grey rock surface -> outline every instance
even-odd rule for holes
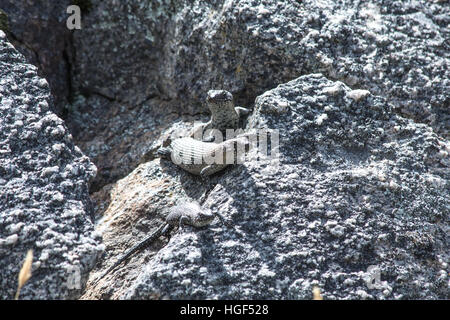
[[[98,174],[90,184],[98,215],[105,214],[97,227],[108,249],[89,279],[106,267],[118,255],[156,227],[170,207],[182,198],[197,200],[237,225],[231,230],[218,222],[210,228],[174,233],[169,243],[162,239],[95,287],[88,284],[82,298],[140,299],[145,298],[311,298],[311,287],[319,285],[325,298],[427,299],[448,298],[448,244],[449,182],[450,7],[447,1],[315,1],[233,0],[229,1],[139,0],[114,1],[80,0],[90,10],[83,10],[82,29],[70,33],[65,27],[67,1],[45,2],[0,0],[0,6],[8,15],[12,41],[47,78],[57,103],[47,102],[48,108],[62,114],[76,144],[98,166]],[[85,214],[90,212],[86,188],[92,165],[74,146],[66,130],[58,139],[59,124],[56,117],[43,134],[28,128],[28,113],[47,119],[40,100],[49,89],[32,90],[21,104],[33,106],[20,117],[8,101],[2,106],[8,128],[1,132],[13,148],[1,154],[5,175],[27,173],[27,180],[0,179],[0,187],[8,186],[0,196],[5,205],[35,206],[38,213],[0,223],[1,250],[22,239],[13,226],[21,219],[42,231],[45,219],[56,222],[55,244],[48,242],[48,249],[55,247],[56,262],[48,265],[60,271],[44,277],[52,281],[64,275],[59,263],[82,266],[83,284],[101,248]],[[209,89],[224,89],[232,92],[238,105],[255,109],[246,129],[265,127],[280,130],[281,162],[262,160],[224,170],[205,183],[169,163],[154,159],[151,152],[162,143],[162,137],[178,127],[188,127],[190,121],[208,119],[204,99]],[[0,69],[0,81],[10,82],[16,71],[15,85],[3,86],[8,98],[19,96],[22,86],[29,87],[29,70],[37,71],[18,57],[13,74]],[[25,245],[4,259],[6,268],[6,298],[15,290],[15,277],[26,251]],[[29,286],[23,297],[78,297],[79,291]],[[80,215],[75,227],[80,236],[67,246],[71,233],[61,226],[69,202]],[[33,194],[45,183],[45,195],[59,191],[68,202]],[[50,163],[43,177],[35,178],[32,169],[43,161]],[[65,176],[66,162],[81,169],[72,177]],[[0,53],[8,59],[18,56],[7,44]],[[21,180],[25,181],[22,196],[12,198]],[[33,158],[35,148],[43,157]]]
[[[393,1],[261,1],[246,0],[232,1],[141,1],[133,0],[114,2],[92,0],[92,10],[83,17],[83,29],[74,33],[73,47],[76,52],[72,70],[73,92],[80,92],[85,98],[75,99],[67,120],[77,142],[86,142],[93,131],[98,143],[84,149],[98,166],[100,172],[95,184],[100,187],[124,176],[135,168],[137,162],[123,160],[137,158],[144,147],[141,141],[133,141],[133,135],[122,127],[142,128],[141,132],[161,132],[164,127],[149,124],[150,119],[160,117],[155,110],[162,110],[168,104],[172,105],[170,111],[182,115],[208,111],[203,102],[208,89],[224,89],[232,92],[238,105],[252,107],[255,98],[267,90],[305,74],[321,72],[329,79],[342,81],[351,88],[366,89],[389,100],[394,106],[393,111],[423,123],[428,123],[441,135],[448,136],[450,119],[449,114],[449,22],[450,10],[447,3],[424,0],[403,2]],[[132,117],[107,128],[115,140],[97,132],[98,123],[107,123],[119,108],[126,114],[134,109],[147,108],[146,117]],[[113,161],[106,167],[103,159],[120,154],[121,162]],[[163,108],[147,107],[163,103]],[[124,140],[132,141],[124,146]]]
[[[183,120],[192,122],[198,118],[178,113],[176,109],[180,104],[161,100],[157,98],[146,101],[134,108],[129,109],[126,105],[119,102],[112,102],[100,96],[93,96],[88,99],[78,95],[76,106],[72,112],[72,122],[68,122],[68,127],[74,134],[74,139],[79,147],[89,156],[98,168],[97,176],[92,181],[90,191],[95,192],[104,186],[128,175],[146,156],[149,146],[158,139],[164,128],[177,121]],[[82,128],[77,124],[83,123]]]
[[[150,1],[104,1],[92,0],[93,11],[83,17],[83,29],[74,33],[74,47],[77,52],[74,67],[74,80],[76,88],[85,94],[94,94],[132,105],[138,105],[152,97],[159,96],[164,97],[160,92],[162,84],[160,80],[169,77],[165,72],[165,59],[169,54],[165,48],[171,25],[169,19],[174,9],[172,3],[177,1],[166,0]],[[171,91],[172,97],[175,91]]]
[[[178,234],[151,260],[123,298],[147,298],[156,293],[167,298],[310,299],[313,284],[320,287],[325,299],[376,299],[448,298],[448,255],[447,240],[449,204],[448,146],[425,125],[419,125],[394,115],[389,104],[383,99],[364,92],[352,90],[340,82],[332,82],[319,75],[303,76],[257,97],[255,111],[250,120],[250,128],[280,129],[280,163],[254,159],[224,176],[207,197],[205,204],[235,224],[234,230],[222,227],[211,228],[200,233],[195,232]],[[365,281],[370,267],[379,269],[381,280],[370,288]]]
[[[100,234],[96,233],[91,220],[93,212],[88,190],[89,180],[95,175],[96,169],[92,162],[73,143],[72,138],[63,121],[50,111],[52,103],[48,82],[37,75],[37,68],[27,63],[22,55],[6,40],[5,33],[0,30],[0,271],[0,299],[13,299],[17,285],[17,278],[28,249],[33,249],[34,253],[32,276],[21,292],[20,299],[72,299],[80,297],[89,273],[103,248]]]
[[[200,230],[189,229],[173,234],[169,242],[157,243],[152,249],[142,252],[116,273],[95,288],[88,288],[84,298],[147,299],[163,298],[176,299],[311,299],[312,288],[318,285],[325,299],[448,299],[448,253],[447,242],[449,203],[449,145],[429,127],[395,115],[386,100],[363,90],[353,90],[341,82],[330,81],[320,74],[311,74],[279,86],[258,97],[247,129],[261,128],[278,129],[280,133],[280,160],[258,158],[258,153],[251,153],[249,161],[215,176],[207,184],[162,159],[144,163],[116,185],[112,203],[106,216],[111,219],[109,232],[120,233],[129,228],[127,242],[132,244],[141,239],[148,224],[153,224],[170,204],[168,199],[187,197],[200,200],[204,206],[221,215],[235,227],[230,228],[217,221],[210,227]],[[128,222],[140,212],[141,227],[138,221]],[[116,248],[111,241],[110,249],[114,252]],[[107,259],[114,261],[117,253]]]
[[[113,184],[108,185],[108,192],[103,189],[93,194],[94,200],[101,205],[102,217],[96,225],[96,230],[102,234],[106,249],[95,269],[91,272],[87,287],[81,299],[119,299],[123,293],[140,273],[143,265],[146,265],[153,255],[168,242],[163,237],[132,257],[116,270],[97,283],[98,277],[124,253],[132,246],[157,229],[164,222],[172,207],[183,201],[192,201],[192,199],[199,199],[212,187],[182,170],[169,161],[156,159],[141,164],[127,176]]]
[[[8,20],[8,37],[11,42],[26,58],[28,62],[38,67],[38,72],[39,76],[46,78],[49,83],[50,89],[52,94],[55,98],[55,102],[50,108],[60,117],[65,114],[66,104],[70,101],[72,93],[71,78],[71,69],[74,51],[72,47],[72,32],[66,28],[66,20],[69,15],[66,11],[68,6],[76,1],[63,0],[55,1],[32,1],[0,0],[0,8],[7,14]]]
[[[169,99],[187,99],[197,107],[209,88],[221,88],[232,91],[239,103],[248,103],[268,89],[304,74],[321,72],[329,78],[342,81],[351,87],[363,88],[386,97],[402,112],[417,120],[431,122],[438,128],[448,130],[449,80],[448,62],[450,9],[446,1],[363,1],[240,1],[157,1],[145,2],[133,0],[117,3],[94,0],[92,12],[86,17],[85,29],[75,34],[74,44],[77,54],[74,70],[80,86],[111,98],[135,104],[144,101],[146,97],[155,95]],[[183,110],[189,110],[189,105],[182,105]]]
[[[449,25],[450,10],[447,1],[330,1],[214,1],[210,2],[169,0],[149,1],[132,0],[112,2],[96,0],[76,1],[82,8],[82,30],[70,31],[65,27],[67,1],[38,2],[0,0],[0,7],[7,12],[15,45],[19,47],[29,60],[37,65],[48,80],[56,99],[56,113],[63,114],[76,142],[97,165],[99,173],[94,182],[95,190],[124,176],[135,168],[145,147],[142,136],[158,135],[166,126],[149,119],[161,117],[158,112],[170,104],[170,111],[182,116],[206,111],[203,101],[208,89],[229,89],[240,105],[251,106],[256,96],[274,87],[304,74],[321,72],[329,79],[341,81],[353,88],[366,89],[389,100],[394,106],[393,111],[431,125],[438,134],[448,137],[450,119],[449,114]],[[127,116],[137,109],[144,110],[146,117]],[[105,130],[103,124],[109,123],[115,117],[119,119]],[[123,128],[141,128],[137,134]]]

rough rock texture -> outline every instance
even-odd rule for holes
[[[77,51],[74,72],[74,80],[82,92],[101,95],[110,99],[137,105],[154,96],[161,96],[158,88],[161,84],[160,77],[164,76],[164,60],[168,53],[164,51],[165,41],[164,37],[168,34],[170,27],[168,19],[173,9],[170,1],[101,1],[93,0],[93,11],[84,17],[84,26],[82,30],[74,34],[74,46]]]
[[[1,30],[6,33],[9,31],[9,27],[8,18],[6,14],[3,10],[0,9],[0,30]]]
[[[219,223],[208,229],[174,234],[170,242],[161,241],[95,287],[88,287],[83,298],[172,298],[257,297],[310,298],[311,286],[318,284],[327,298],[447,298],[448,285],[444,230],[448,215],[448,151],[443,146],[449,136],[450,48],[450,8],[447,1],[412,0],[408,1],[350,1],[200,0],[116,1],[85,0],[73,1],[83,6],[82,30],[69,33],[65,27],[67,1],[0,1],[0,7],[8,14],[11,39],[47,76],[57,103],[48,106],[61,113],[77,144],[98,167],[98,174],[91,184],[98,214],[106,213],[98,229],[104,233],[108,251],[98,268],[103,269],[121,252],[156,227],[169,207],[183,198],[198,199],[238,224],[231,232]],[[282,161],[280,166],[262,161],[228,169],[206,184],[164,161],[153,160],[151,153],[161,142],[162,135],[190,121],[205,119],[204,97],[209,89],[231,90],[238,104],[251,108],[259,95],[249,127],[267,126],[282,129]],[[364,279],[371,264],[380,272],[382,281],[369,290]],[[305,75],[320,73],[324,76],[307,76],[273,90],[276,86]]]
[[[107,268],[124,252],[147,235],[157,229],[160,224],[164,222],[170,208],[184,199],[199,199],[207,190],[208,186],[205,186],[201,180],[193,178],[190,174],[182,171],[167,161],[157,159],[138,166],[133,172],[110,187],[109,199],[105,199],[98,193],[93,195],[95,199],[102,199],[102,203],[107,205],[102,218],[97,226],[97,230],[102,233],[106,249],[102,261],[91,274],[90,280],[95,280]],[[118,299],[142,270],[142,266],[160,249],[168,242],[164,239],[160,239],[148,248],[134,256],[115,271],[104,278],[93,288],[89,283],[83,299]]]
[[[135,108],[129,109],[123,104],[119,102],[111,102],[104,98],[96,96],[89,99],[79,96],[76,109],[72,114],[72,120],[76,119],[77,123],[90,124],[80,133],[78,126],[71,121],[68,125],[72,132],[78,136],[77,144],[95,163],[99,170],[91,185],[91,192],[97,191],[106,184],[112,183],[125,176],[144,159],[152,142],[156,140],[164,129],[177,120],[194,121],[193,116],[181,116],[176,110],[177,104],[156,99],[146,101]],[[108,113],[103,111],[108,107]]]
[[[448,253],[446,236],[448,221],[449,146],[428,127],[397,116],[386,101],[363,90],[353,90],[342,83],[330,81],[320,74],[301,77],[267,92],[257,98],[254,112],[249,120],[249,128],[268,128],[280,130],[280,161],[257,159],[253,152],[249,162],[216,175],[206,184],[164,160],[155,160],[141,165],[130,175],[116,184],[102,225],[106,233],[120,236],[121,250],[116,249],[117,240],[105,237],[109,251],[101,270],[114,261],[126,249],[156,227],[173,200],[187,197],[199,200],[213,211],[221,214],[235,226],[230,228],[218,222],[202,230],[189,229],[173,235],[168,243],[161,242],[140,253],[94,288],[89,287],[84,298],[146,299],[150,298],[191,299],[217,298],[222,299],[310,299],[312,287],[318,285],[325,299],[376,299],[448,298]],[[371,266],[379,270],[381,278],[370,289],[366,283]]]
[[[28,62],[37,66],[39,75],[46,78],[49,83],[52,94],[55,98],[55,102],[51,107],[52,111],[61,116],[65,114],[64,110],[72,95],[71,81],[71,68],[74,51],[72,47],[72,38],[71,31],[66,28],[66,20],[69,15],[66,12],[66,8],[75,1],[66,0],[52,1],[32,1],[0,0],[0,8],[7,14],[9,28],[8,36],[13,45],[25,56]]]
[[[65,25],[67,1],[45,2],[0,0],[0,6],[9,16],[13,41],[32,62],[38,65],[48,80],[56,99],[55,111],[63,116],[77,143],[97,165],[99,173],[94,182],[94,190],[125,176],[135,168],[145,147],[145,141],[139,137],[160,133],[167,126],[152,122],[152,118],[161,117],[160,111],[170,105],[170,111],[179,114],[193,114],[207,111],[202,103],[207,91],[212,88],[231,90],[239,104],[249,106],[257,95],[303,74],[322,72],[327,78],[342,81],[352,88],[362,88],[387,98],[395,107],[394,111],[430,125],[442,135],[448,136],[450,119],[448,110],[450,85],[448,54],[450,50],[449,29],[450,10],[447,1],[293,1],[255,0],[207,1],[160,0],[156,1],[105,1],[95,0],[73,1],[82,7],[82,30],[68,31]],[[145,111],[145,117],[128,117],[136,108]],[[123,128],[139,128],[137,133]],[[101,124],[116,123],[104,129]]]
[[[136,161],[111,161],[108,166],[102,159],[113,157],[135,159],[144,147],[142,141],[133,141],[133,136],[122,127],[142,128],[141,132],[160,132],[165,126],[149,125],[156,111],[167,107],[146,107],[146,105],[159,105],[161,100],[173,101],[171,112],[179,114],[193,114],[208,110],[202,103],[208,89],[226,89],[233,93],[238,104],[250,107],[256,96],[274,87],[304,74],[321,72],[329,79],[341,81],[353,88],[366,89],[389,100],[395,107],[393,111],[432,125],[441,135],[448,135],[450,119],[448,110],[450,86],[449,59],[449,24],[450,10],[447,2],[417,1],[256,1],[252,0],[216,1],[108,1],[92,0],[92,9],[83,19],[83,29],[74,33],[75,60],[72,67],[74,92],[80,92],[88,99],[80,98],[73,103],[74,114],[68,113],[69,125],[77,141],[86,141],[93,131],[98,143],[84,149],[98,166],[100,172],[95,183],[100,186],[115,181],[107,176],[122,177],[135,168]],[[123,123],[108,127],[108,133],[118,138],[111,140],[105,132],[97,131],[98,123],[109,123],[119,107],[126,114],[135,108],[147,108],[146,117],[125,118]],[[132,141],[124,148],[123,140]]]
[[[207,88],[221,86],[231,91],[244,102],[252,102],[255,96],[279,84],[305,73],[322,72],[330,78],[341,80],[351,87],[366,88],[377,94],[382,93],[415,119],[424,120],[433,114],[438,117],[448,103],[449,77],[448,64],[449,8],[445,2],[421,1],[385,1],[381,2],[335,1],[211,1],[157,1],[145,2],[132,0],[118,3],[93,0],[93,10],[86,18],[85,29],[75,34],[75,46],[78,50],[75,73],[81,87],[101,93],[111,98],[136,104],[153,95],[170,98],[186,98],[198,104],[199,98],[204,97]]]
[[[49,110],[52,104],[48,83],[45,79],[38,77],[36,67],[25,63],[25,60],[6,39],[4,32],[0,31],[0,271],[0,299],[11,299],[14,295],[17,285],[17,277],[28,249],[34,249],[34,259],[32,276],[21,292],[21,299],[57,299],[78,298],[84,287],[88,273],[93,266],[103,246],[100,241],[100,234],[95,232],[91,221],[92,207],[88,192],[88,182],[95,174],[96,169],[92,162],[73,144],[72,138],[62,120]]]

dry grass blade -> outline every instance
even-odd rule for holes
[[[24,263],[19,273],[18,280],[18,286],[17,291],[15,297],[16,300],[18,300],[21,288],[22,288],[29,279],[31,276],[31,272],[33,257],[33,252],[32,250],[28,250]]]
[[[323,296],[322,298],[319,287],[314,287],[313,290],[313,300],[323,300]]]

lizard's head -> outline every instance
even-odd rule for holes
[[[229,108],[234,109],[233,97],[231,93],[225,90],[209,90],[207,96],[206,100],[208,107],[209,108],[211,112],[218,111],[225,108]]]
[[[215,216],[214,215],[209,208],[202,208],[202,209],[198,214],[198,221],[197,226],[200,227],[205,226],[209,224],[213,221]]]
[[[185,215],[189,216],[191,220],[191,224],[196,227],[202,227],[207,225],[211,223],[214,219],[214,215],[209,208],[204,208],[200,206],[200,204],[195,201],[193,202],[183,202],[178,206]]]

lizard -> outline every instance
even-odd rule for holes
[[[192,137],[202,137],[205,130],[215,129],[221,132],[223,137],[225,137],[226,129],[237,129],[242,126],[240,122],[244,115],[251,113],[249,109],[241,107],[235,107],[232,94],[225,90],[209,90],[207,94],[206,104],[211,113],[211,118],[207,123],[199,125],[192,130],[189,136]],[[213,135],[210,135],[201,140],[207,142],[211,142],[215,139]]]
[[[181,202],[179,205],[172,207],[163,224],[157,228],[158,229],[146,237],[126,252],[111,266],[95,280],[95,284],[116,268],[135,253],[145,248],[158,238],[169,233],[177,224],[181,229],[183,225],[190,225],[197,228],[205,226],[211,223],[215,216],[209,209],[202,208],[197,202]]]
[[[206,101],[208,107],[211,113],[211,117],[210,121],[192,130],[188,137],[172,140],[168,140],[157,152],[160,156],[171,157],[173,162],[192,174],[199,175],[203,177],[211,175],[223,169],[229,164],[227,161],[227,155],[233,156],[233,163],[238,163],[239,152],[239,147],[244,147],[248,144],[248,140],[243,136],[228,140],[221,143],[212,143],[215,137],[211,135],[202,141],[191,138],[198,136],[198,131],[202,136],[204,130],[213,129],[219,130],[224,137],[226,133],[226,129],[237,129],[241,126],[240,121],[243,115],[249,114],[250,110],[242,107],[234,107],[233,97],[230,92],[223,90],[209,90]],[[178,222],[180,227],[184,224],[188,224],[196,227],[200,227],[208,224],[214,219],[214,215],[210,211],[206,211],[200,207],[197,203],[190,203],[174,207],[167,217],[166,222],[155,231],[130,249],[100,276],[96,281],[97,282],[104,277],[132,255],[136,252],[144,248],[158,238],[169,233],[175,226]],[[208,157],[213,158],[217,154],[221,155],[222,152],[221,161],[209,163],[205,161]],[[186,162],[178,160],[183,160],[190,159]],[[234,148],[235,143],[238,148]],[[219,216],[223,222],[223,217]],[[166,147],[169,143],[170,147]]]
[[[230,164],[235,164],[242,163],[242,158],[245,154],[245,148],[249,143],[245,134],[232,139],[227,140],[220,143],[208,142],[204,142],[188,137],[181,138],[173,140],[169,147],[162,147],[158,150],[157,154],[163,157],[171,159],[171,161],[183,169],[195,175],[206,177],[222,170]]]
[[[209,90],[207,94],[206,103],[211,113],[211,119],[206,123],[198,125],[185,134],[185,136],[201,141],[207,142],[211,142],[215,139],[213,133],[210,133],[207,137],[203,137],[204,130],[219,130],[223,137],[226,137],[226,129],[231,129],[235,130],[243,127],[243,117],[252,111],[243,107],[235,107],[232,94],[225,90]],[[172,135],[163,139],[162,143],[154,143],[142,157],[140,163],[146,162],[152,160],[156,157],[161,155],[158,149],[162,148],[166,148],[177,138],[181,138],[174,131]]]

